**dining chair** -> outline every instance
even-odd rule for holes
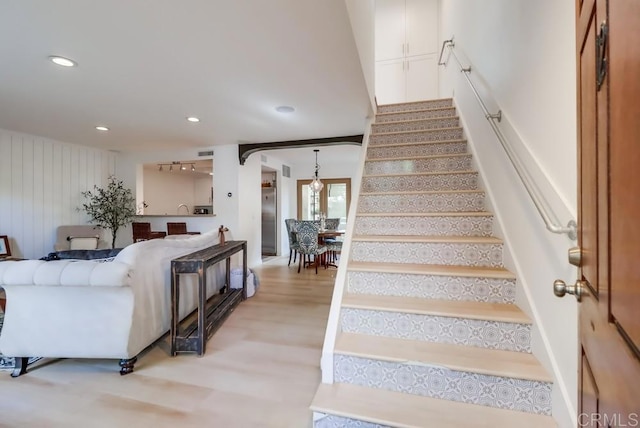
[[[186,222],[167,222],[167,234],[170,235],[188,234],[191,235],[200,234],[200,232],[188,232]]]
[[[329,218],[325,219],[325,228],[328,230],[337,230],[339,226],[340,222],[340,218]]]
[[[334,240],[331,242],[326,242],[326,245],[330,263],[334,263],[337,262],[337,254],[342,252],[342,248],[343,242],[341,241]]]
[[[132,222],[133,242],[136,242],[153,239],[162,238],[166,236],[166,232],[162,231],[151,231],[151,226],[149,222]]]
[[[340,252],[342,248],[342,242],[337,239],[337,237],[328,237],[323,240],[327,246],[327,250],[329,254],[330,261],[334,263],[337,259],[337,252]],[[325,221],[325,226],[327,230],[337,230],[339,226],[340,222],[340,218],[326,218]]]
[[[312,221],[299,221],[297,224],[297,231],[296,233],[299,246],[298,252],[300,253],[298,272],[299,273],[302,265],[306,265],[307,263],[306,259],[309,259],[308,263],[311,264],[311,255],[314,256],[315,269],[317,275],[318,263],[321,255],[327,252],[327,246],[320,246],[318,242],[318,237],[319,227]]]
[[[292,254],[294,259],[295,264],[298,253],[299,245],[297,241],[297,220],[291,218],[289,219],[285,219],[285,224],[289,241],[290,252],[288,266],[290,266]]]

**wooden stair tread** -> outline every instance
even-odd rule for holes
[[[531,324],[531,319],[515,304],[443,300],[409,297],[345,293],[342,303],[342,307],[346,308],[406,313],[437,316],[516,323]]]
[[[355,217],[491,217],[494,215],[490,212],[484,211],[453,211],[451,212],[414,212],[410,213],[400,212],[377,212],[371,213],[369,212],[357,213]]]
[[[411,172],[401,173],[379,174],[363,174],[362,178],[394,177],[401,176],[428,176],[443,175],[466,174],[473,174],[477,176],[478,172],[474,170],[461,170],[459,171],[447,171],[425,172]]]
[[[352,242],[392,242],[415,243],[441,243],[486,244],[501,244],[504,242],[500,239],[495,237],[471,236],[434,236],[412,235],[357,235],[352,238]]]
[[[420,133],[434,133],[439,131],[452,130],[460,130],[464,129],[460,126],[455,126],[451,127],[437,128],[422,130],[411,130],[387,132],[373,133],[370,134],[370,137],[378,136],[397,135],[402,135]]]
[[[360,192],[360,195],[368,196],[373,195],[412,195],[435,194],[452,194],[469,193],[473,193],[484,194],[483,190],[474,189],[476,190],[442,190],[420,191],[398,191],[376,192]]]
[[[551,383],[553,379],[546,370],[534,356],[528,353],[432,342],[350,333],[341,333],[336,342],[335,353],[339,354],[385,361],[393,362],[445,367],[452,370],[519,379],[523,379]]]
[[[386,273],[415,274],[450,276],[473,277],[504,279],[515,279],[515,275],[511,272],[503,268],[450,265],[412,264],[394,263],[372,262],[349,261],[347,269],[351,271]]]
[[[377,162],[385,162],[402,161],[411,160],[434,159],[442,158],[463,157],[472,157],[472,153],[455,153],[451,154],[428,155],[424,156],[409,156],[386,158],[380,158],[366,159],[366,162],[370,163]]]
[[[333,384],[320,384],[311,404],[310,408],[314,411],[401,428],[421,428],[428,426],[443,428],[455,428],[471,426],[478,428],[499,428],[503,427],[536,428],[556,427],[556,422],[548,416],[438,399],[348,384],[335,383]]]

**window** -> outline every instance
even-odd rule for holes
[[[313,220],[319,218],[320,213],[326,213],[326,218],[341,218],[339,229],[344,229],[346,226],[347,214],[350,202],[351,192],[351,178],[325,179],[320,178],[324,185],[323,190],[319,193],[312,193],[308,186],[312,180],[297,180],[298,203],[297,218],[301,220]]]

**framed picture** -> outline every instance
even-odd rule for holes
[[[8,236],[4,235],[0,236],[0,258],[3,257],[10,257],[11,255]]]

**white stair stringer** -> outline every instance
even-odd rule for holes
[[[451,99],[380,106],[369,137],[349,255],[344,254],[342,262],[347,263],[345,289],[340,302],[339,331],[333,347],[333,384],[321,384],[310,407],[315,413],[314,427],[451,427],[468,426],[491,427],[554,427],[551,404],[552,378],[531,352],[532,320],[515,305],[516,277],[503,267],[503,243],[493,236],[493,214],[486,211],[484,192],[478,188],[478,177]]]

